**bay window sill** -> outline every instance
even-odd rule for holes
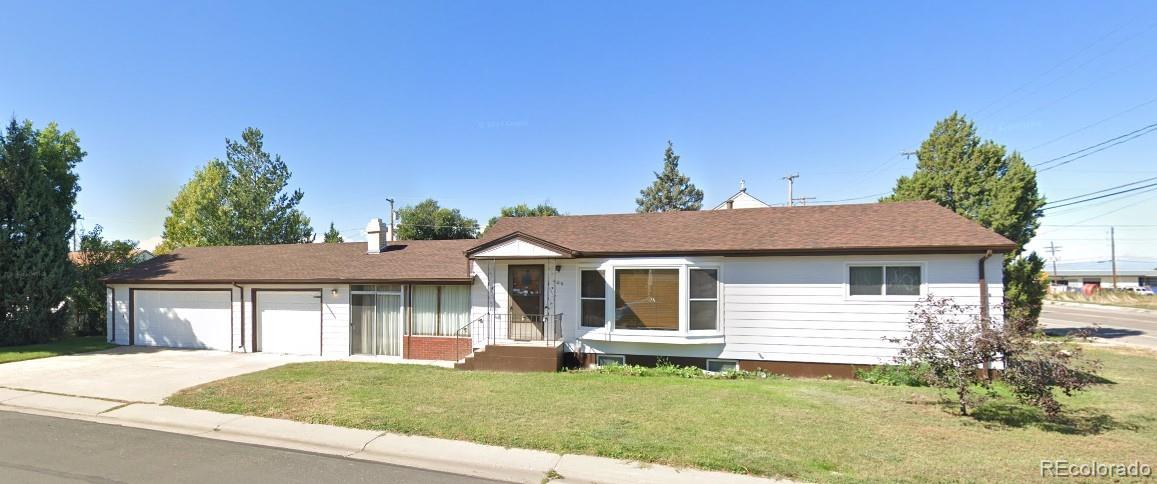
[[[579,340],[590,341],[613,342],[633,342],[688,345],[709,344],[725,344],[725,338],[722,332],[697,331],[693,332],[632,330],[609,330],[602,328],[589,329],[585,333],[581,327],[578,334]]]

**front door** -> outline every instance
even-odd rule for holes
[[[544,284],[544,265],[511,265],[508,270],[509,304],[509,314],[508,337],[513,340],[543,340]]]

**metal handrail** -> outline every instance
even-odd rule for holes
[[[475,345],[479,343],[483,346],[493,345],[499,340],[553,343],[562,341],[562,326],[563,314],[538,315],[515,315],[508,313],[500,314],[487,314],[475,319],[464,325],[455,332],[455,346],[456,360],[461,360],[473,352]],[[469,350],[464,350],[461,342],[461,338],[469,338],[470,344]]]

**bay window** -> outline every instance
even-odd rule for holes
[[[615,269],[615,328],[620,329],[631,329],[673,331],[679,330],[679,269]]]
[[[598,270],[581,270],[580,293],[581,327],[603,327],[606,323],[606,284],[604,271]]]
[[[690,269],[689,274],[689,330],[716,330],[718,314],[718,271],[714,269]]]

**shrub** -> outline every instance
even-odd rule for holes
[[[926,386],[925,378],[926,368],[920,366],[900,365],[878,365],[865,370],[859,368],[855,374],[856,378],[868,383],[889,386]]]

